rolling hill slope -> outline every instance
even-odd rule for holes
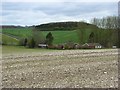
[[[0,32],[0,36],[2,36],[1,40],[2,40],[0,43],[4,45],[19,45],[19,40],[14,37],[8,36],[10,35],[2,34]]]
[[[98,28],[97,26],[87,23],[83,22],[57,22],[55,23],[49,23],[45,24],[37,25],[33,27],[11,28],[3,28],[2,33],[9,35],[15,36],[16,37],[20,39],[23,38],[21,39],[27,38],[32,36],[32,32],[35,30],[40,31],[43,38],[45,39],[47,34],[47,33],[51,32],[54,38],[53,44],[57,44],[64,43],[71,41],[71,42],[83,44],[84,43],[94,42],[99,43],[106,47],[111,47],[113,45],[118,45],[118,33],[117,35],[118,31],[117,30],[105,29]],[[91,34],[93,34],[92,38],[91,36],[90,38]]]
[[[72,31],[41,31],[41,32],[44,37],[42,38],[45,38],[48,33],[51,32],[54,37],[54,39],[53,43],[55,44],[64,43],[70,41],[78,43],[79,42],[79,38],[76,30]],[[2,33],[8,35],[21,39],[22,38],[24,38],[32,36],[32,28],[20,28],[22,29],[18,28],[3,28],[2,32],[3,31]]]

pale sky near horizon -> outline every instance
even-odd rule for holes
[[[17,0],[3,0],[2,3],[2,7],[0,11],[2,14],[0,15],[2,23],[0,24],[5,25],[23,25],[21,26],[30,25],[35,25],[52,22],[70,21],[79,21],[84,20],[88,22],[90,22],[91,19],[95,17],[98,18],[100,18],[108,16],[113,16],[113,15],[117,16],[118,14],[118,1],[120,0],[103,0],[99,1],[91,0],[87,1],[83,0],[74,0],[74,2],[69,0],[44,0],[44,2],[40,0],[23,0],[25,1]]]

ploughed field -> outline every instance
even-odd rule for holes
[[[2,58],[2,87],[7,88],[78,88],[82,87],[97,88],[101,88],[118,87],[118,50],[116,49],[98,49],[94,50],[50,50],[42,51],[42,50],[35,52],[31,52],[11,53],[3,53]]]

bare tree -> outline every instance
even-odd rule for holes
[[[118,29],[119,28],[119,24],[120,18],[117,16],[106,16],[108,17],[104,17],[100,19],[98,18],[93,18],[91,21],[91,23],[99,27],[99,28],[110,29]]]

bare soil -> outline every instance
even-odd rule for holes
[[[110,87],[114,88],[118,87],[118,50],[116,49],[99,49],[97,50],[64,50],[41,52],[36,52],[32,53],[28,52],[29,53],[9,54],[3,54],[2,61],[2,87],[9,88],[81,88],[85,87],[94,88],[110,88]]]

